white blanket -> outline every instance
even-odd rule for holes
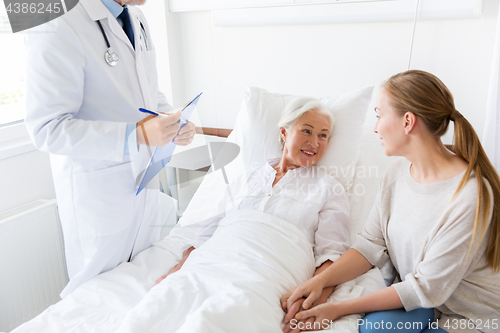
[[[284,314],[279,303],[279,298],[294,286],[307,280],[314,273],[314,260],[312,251],[304,234],[291,224],[267,214],[254,211],[242,210],[222,220],[218,229],[212,238],[192,253],[181,270],[169,276],[155,287],[153,281],[179,262],[182,244],[189,238],[174,233],[156,246],[142,253],[131,263],[126,263],[111,271],[101,275],[84,284],[64,300],[52,306],[33,320],[23,325],[13,332],[190,332],[194,333],[211,332],[281,332]],[[373,270],[354,281],[339,286],[330,300],[342,300],[361,296],[384,287],[382,278],[378,270]],[[357,332],[355,322],[359,314],[342,318],[335,326],[337,332]]]
[[[312,250],[304,234],[291,224],[266,213],[250,210],[240,210],[222,220],[217,230],[209,240],[191,254],[180,271],[171,275],[151,290],[137,306],[127,314],[119,332],[249,332],[280,332],[284,315],[279,302],[281,296],[294,286],[306,281],[314,272],[314,260]]]

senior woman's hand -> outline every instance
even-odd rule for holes
[[[194,247],[190,247],[184,254],[183,257],[180,262],[176,265],[166,274],[162,276],[155,281],[155,285],[159,283],[163,280],[169,275],[174,273],[181,269],[185,261],[186,261],[190,254],[195,248]]]
[[[304,310],[302,307],[302,304],[305,300],[305,298],[300,298],[302,299],[297,300],[288,311],[284,319],[286,325],[283,330],[284,333],[296,333],[300,332],[300,327],[306,327],[307,323],[313,323],[315,318],[311,317],[306,319],[298,320],[293,320],[296,315],[299,311]]]
[[[300,327],[307,327],[308,323],[313,323],[316,317],[311,317],[298,320],[297,319],[293,320],[298,312],[306,310],[301,306],[307,298],[301,298],[294,302],[292,306],[288,310],[286,301],[282,302],[283,310],[288,313],[285,315],[284,322],[286,325],[283,331],[285,333],[295,333],[300,332]],[[336,287],[328,287],[323,289],[319,298],[314,301],[312,307],[315,307],[326,302]]]

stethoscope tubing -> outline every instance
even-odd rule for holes
[[[104,38],[108,48],[110,48],[111,47],[109,41],[102,25],[100,21],[98,20],[97,22],[100,28],[102,34]]]

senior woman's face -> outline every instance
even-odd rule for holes
[[[328,117],[316,111],[308,111],[297,120],[291,129],[287,131],[282,127],[281,133],[285,141],[283,152],[283,157],[288,167],[305,167],[314,165],[320,160],[323,155],[327,145],[329,136],[330,122]]]

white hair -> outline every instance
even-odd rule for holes
[[[333,115],[323,103],[318,100],[314,98],[308,97],[301,97],[293,100],[288,103],[282,113],[282,115],[278,123],[278,128],[284,128],[287,132],[292,128],[297,120],[306,113],[310,111],[315,111],[323,115],[327,116],[330,122],[330,127],[329,131],[332,133],[335,123],[335,119]],[[279,140],[283,147],[284,141],[280,133]]]

